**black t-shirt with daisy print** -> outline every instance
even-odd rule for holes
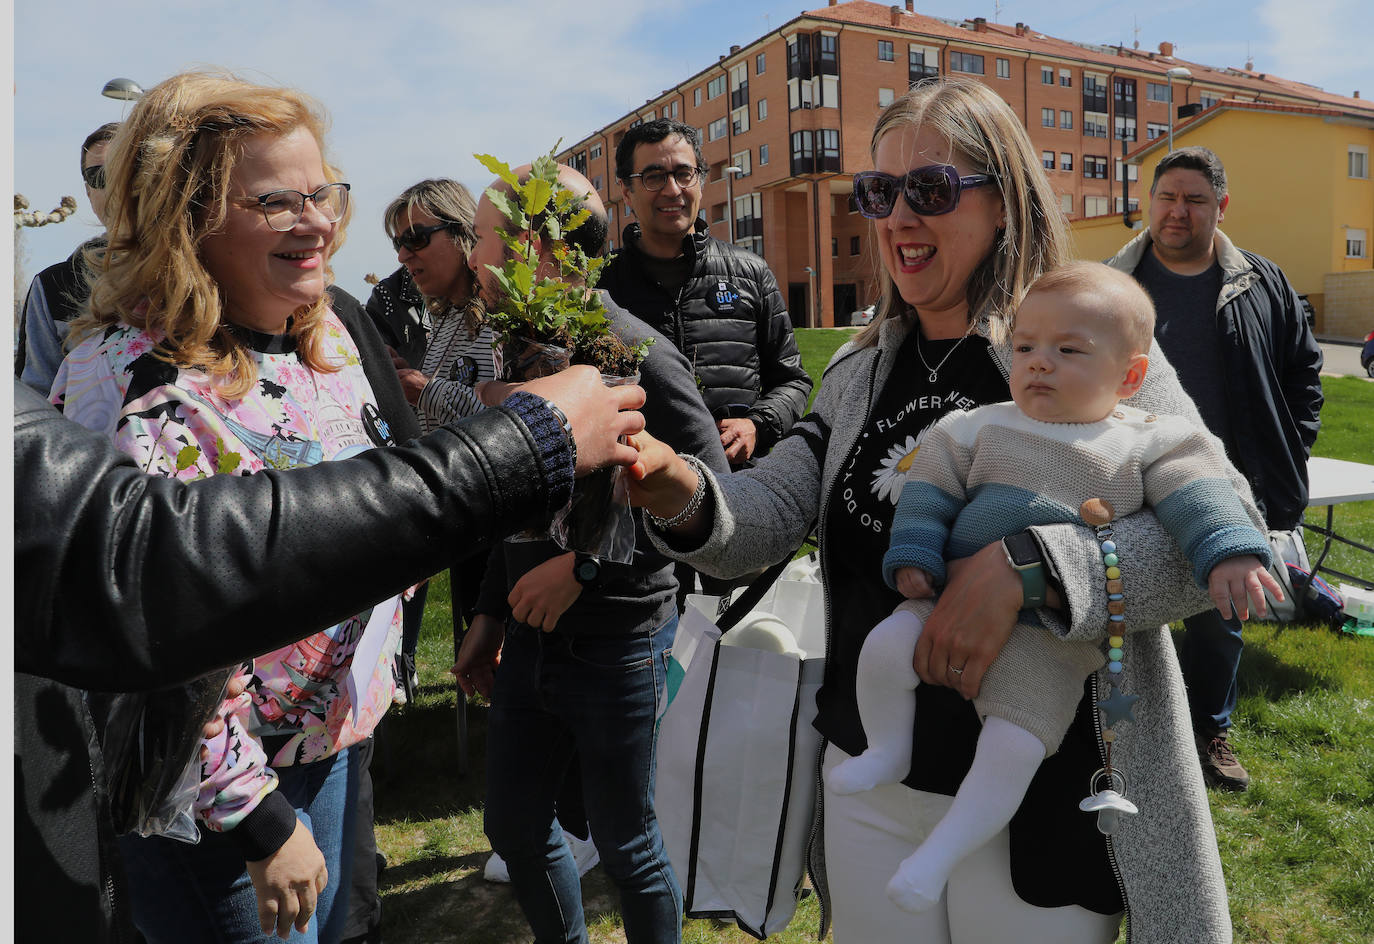
[[[929,427],[948,412],[1009,400],[1009,388],[983,337],[971,336],[956,347],[957,339],[928,341],[913,330],[897,353],[897,362],[831,495],[826,519],[827,569],[832,627],[816,726],[829,741],[853,756],[867,747],[855,695],[858,656],[869,630],[892,613],[902,596],[883,582],[881,562],[890,542],[890,526],[906,475]],[[1076,805],[1098,760],[1092,713],[1084,701],[1059,751],[1041,766],[1011,826],[1013,886],[1022,899],[1041,908],[1076,904],[1107,915],[1123,908],[1101,834]],[[918,686],[912,771],[902,782],[916,789],[953,796],[970,767],[980,728],[973,706],[950,687]],[[935,383],[918,355],[917,343],[927,365],[939,365]]]
[[[858,655],[864,639],[873,626],[891,614],[903,597],[883,582],[881,563],[889,545],[891,524],[906,475],[928,428],[949,412],[1008,400],[1009,387],[983,338],[974,334],[965,339],[926,340],[913,329],[896,354],[896,364],[872,408],[865,427],[831,494],[826,521],[826,543],[845,552],[828,554],[826,561],[831,603],[832,631],[816,727],[831,741],[852,755],[860,753],[867,745],[858,714],[855,693]],[[942,716],[954,707],[974,725],[969,743],[976,738],[977,722],[960,697],[948,689],[930,688],[930,696],[921,688],[918,706],[929,697],[953,696],[952,703],[936,709]],[[962,778],[956,771],[949,781],[923,785],[921,789],[952,794]],[[918,353],[931,365],[939,365],[934,384]],[[923,737],[923,750],[933,748]],[[934,733],[943,738],[943,728]]]

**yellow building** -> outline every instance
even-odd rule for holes
[[[1374,147],[1374,120],[1367,114],[1333,107],[1226,100],[1217,103],[1175,127],[1174,147],[1202,145],[1218,154],[1226,168],[1231,199],[1221,227],[1236,245],[1276,261],[1299,293],[1307,296],[1316,311],[1316,331],[1323,336],[1362,339],[1374,326],[1374,258],[1369,243],[1374,234],[1374,182],[1370,176],[1370,154]],[[1119,215],[1077,221],[1072,225],[1079,257],[1099,260],[1111,256],[1133,235]],[[1132,222],[1148,221],[1148,189],[1155,167],[1168,151],[1167,137],[1152,140],[1126,157],[1126,167],[1138,166],[1141,213],[1131,213]]]

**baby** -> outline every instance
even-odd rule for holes
[[[828,783],[840,795],[901,781],[910,769],[917,683],[911,657],[948,559],[962,558],[1032,525],[1082,521],[1106,506],[1120,517],[1148,504],[1176,540],[1223,615],[1243,611],[1247,594],[1260,616],[1265,612],[1262,586],[1279,587],[1267,571],[1269,544],[1225,477],[1222,446],[1204,429],[1179,417],[1150,415],[1118,403],[1138,391],[1145,377],[1154,322],[1152,301],[1132,278],[1098,263],[1074,263],[1048,273],[1032,286],[1014,318],[1010,383],[1013,401],[946,415],[926,433],[899,500],[884,566],[884,578],[908,599],[867,636],[859,661],[858,703],[869,749],[835,767]],[[944,818],[889,882],[888,896],[913,913],[935,905],[954,866],[1009,823],[1041,761],[1056,751],[1075,714],[1087,676],[1106,664],[1101,643],[1057,640],[1029,609],[982,680],[975,706],[984,722],[973,763]],[[1130,597],[1116,595],[1120,613]]]

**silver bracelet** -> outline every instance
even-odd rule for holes
[[[690,465],[696,473],[698,478],[697,487],[685,507],[671,518],[661,518],[645,510],[653,526],[660,530],[669,530],[682,524],[694,516],[701,506],[706,494],[706,474],[705,467],[695,455],[678,453],[678,456]]]

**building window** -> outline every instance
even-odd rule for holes
[[[727,204],[723,202],[712,205],[711,216],[711,222],[714,223],[726,222],[726,216]]]
[[[1108,98],[1105,75],[1089,73],[1084,73],[1083,79],[1082,106],[1085,111],[1105,114],[1108,110],[1107,102]]]
[[[1073,130],[1073,112],[1070,110],[1060,110],[1060,121],[1059,128],[1066,130]]]
[[[593,160],[600,158],[603,152],[601,143],[596,143],[591,146],[589,150],[589,158]]]
[[[950,71],[981,75],[985,74],[984,65],[984,56],[976,54],[950,51]]]
[[[1052,67],[1046,66],[1041,66],[1041,83],[1047,85],[1054,85],[1054,71]]]
[[[1063,213],[1067,216],[1072,215],[1074,210],[1074,203],[1072,194],[1067,193],[1059,195],[1060,207]]]
[[[1061,87],[1072,88],[1072,73],[1070,69],[1059,69],[1059,84]]]
[[[599,191],[602,190],[603,179],[602,175],[597,175],[592,178],[592,182],[595,189]]]
[[[1107,158],[1104,156],[1085,155],[1083,159],[1083,174],[1085,178],[1102,179],[1106,179],[1107,175]]]
[[[1073,154],[1070,152],[1061,152],[1059,169],[1063,171],[1073,171]]]
[[[838,238],[832,237],[831,241],[832,257],[838,257],[839,251]]]
[[[747,150],[732,155],[731,164],[739,168],[743,172],[736,176],[743,177],[748,177],[751,173],[751,152]]]
[[[1150,122],[1147,125],[1147,140],[1153,140],[1159,137],[1166,135],[1169,127],[1165,124]]]
[[[1369,149],[1365,146],[1350,145],[1348,149],[1348,177],[1362,179],[1369,179]]]
[[[878,61],[894,61],[894,46],[893,42],[884,40],[879,40],[877,44],[878,46]]]
[[[849,254],[852,256],[858,256],[861,252],[861,237],[856,235],[850,237],[849,248]]]
[[[720,118],[709,123],[708,140],[713,141],[726,136],[727,132],[728,122],[726,118]]]
[[[818,150],[819,163],[818,170],[830,172],[837,172],[841,171],[840,156],[839,131],[832,129],[825,129],[817,132],[819,145]]]
[[[1367,248],[1367,237],[1365,229],[1346,229],[1346,257],[1361,259],[1366,258]]]
[[[791,136],[791,162],[793,175],[797,175],[815,172],[814,140],[813,132],[806,130],[793,132]]]
[[[1128,208],[1129,212],[1139,212],[1139,200],[1133,197],[1128,200]],[[1115,210],[1118,214],[1124,212],[1123,207],[1123,197],[1115,197]]]
[[[1106,138],[1108,134],[1107,115],[1102,112],[1091,112],[1085,111],[1083,117],[1083,132],[1085,136]]]
[[[930,48],[914,45],[910,45],[909,50],[909,84],[914,85],[923,80],[938,74],[938,52]]]
[[[1092,217],[1105,215],[1109,212],[1109,201],[1107,197],[1103,196],[1084,196],[1084,217]]]
[[[746,103],[743,107],[736,108],[731,114],[732,128],[734,134],[743,134],[749,130],[749,111]]]
[[[700,107],[702,103],[702,89],[699,87],[693,91],[694,101],[694,107]]]
[[[766,99],[760,99],[757,104],[757,118],[761,121],[767,118],[767,113],[768,111]]]
[[[675,120],[680,118],[679,102],[675,100],[669,106],[665,108],[665,116]]]
[[[1051,170],[1055,169],[1055,151],[1047,150],[1042,152],[1042,166],[1047,170]]]
[[[1123,117],[1119,115],[1114,118],[1115,128],[1115,138],[1118,140],[1135,141],[1137,138],[1137,132],[1136,119],[1132,117]]]
[[[707,87],[707,99],[711,100],[725,93],[726,87],[727,77],[723,75],[710,80]]]
[[[1150,101],[1168,103],[1170,99],[1169,96],[1169,84],[1150,82],[1147,85],[1147,99]]]
[[[1052,108],[1042,108],[1042,127],[1055,128],[1055,110]]]
[[[878,105],[883,108],[891,104],[894,99],[894,90],[886,88],[878,88]]]
[[[1200,101],[1204,109],[1209,108],[1221,101],[1223,97],[1223,93],[1212,90],[1205,89],[1200,91]]]
[[[766,70],[766,53],[760,53],[756,55],[755,66],[755,74],[758,75],[764,74]]]
[[[1118,182],[1123,180],[1123,173],[1128,181],[1135,182],[1139,180],[1139,165],[1135,164],[1126,164],[1119,158],[1115,160],[1115,178]]]
[[[759,161],[760,166],[769,164],[769,147],[766,143],[759,146]]]
[[[1008,59],[998,57],[996,60],[996,73],[998,78],[1005,79],[1010,79],[1010,64]]]

